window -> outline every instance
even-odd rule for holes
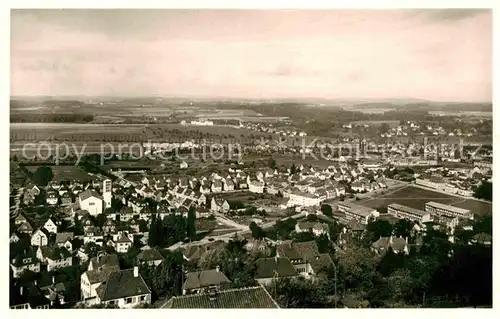
[[[90,206],[94,206],[96,204],[94,202],[90,202],[89,205]]]
[[[141,296],[140,299],[141,303],[143,301],[145,301],[146,296]]]
[[[126,298],[125,301],[126,304],[131,303],[132,303],[132,298],[130,297],[128,298]]]

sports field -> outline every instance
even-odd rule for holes
[[[490,203],[458,197],[411,186],[408,186],[385,194],[379,197],[360,200],[359,203],[374,208],[385,207],[390,204],[395,203],[423,210],[425,209],[425,202],[433,201],[470,210],[477,215],[492,215],[492,204]]]

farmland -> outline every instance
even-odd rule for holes
[[[374,208],[385,207],[393,203],[396,203],[414,208],[424,210],[425,204],[430,201],[433,201],[470,210],[477,215],[492,215],[492,204],[472,199],[468,199],[445,194],[415,187],[409,186],[410,187],[405,187],[377,198],[372,198],[359,201],[360,204]]]

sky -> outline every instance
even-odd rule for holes
[[[20,96],[51,95],[125,96],[144,95],[262,98],[324,98],[328,99],[401,98],[415,98],[439,101],[474,102],[488,102],[492,100],[492,14],[490,10],[454,9],[440,10],[185,10],[100,9],[96,10],[25,10],[11,10],[11,95]]]

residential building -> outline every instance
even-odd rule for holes
[[[32,282],[26,284],[17,282],[14,286],[12,290],[10,291],[9,306],[10,309],[50,309],[50,300],[46,298],[37,286]]]
[[[329,228],[327,224],[316,222],[315,223],[311,222],[297,222],[296,226],[295,227],[295,231],[298,233],[306,232],[310,232],[314,234],[315,236],[326,235],[329,237]]]
[[[423,223],[432,221],[431,214],[427,212],[402,205],[394,203],[387,207],[387,212],[392,215],[398,218],[408,219],[409,220],[418,222]]]
[[[151,304],[151,291],[140,274],[137,266],[132,269],[112,271],[99,286],[95,289],[96,293],[96,298],[95,302],[98,304],[104,304],[117,306],[119,308],[133,308],[138,306],[141,304]]]
[[[248,184],[248,188],[250,192],[257,193],[263,193],[264,191],[264,187],[265,185],[263,181],[258,180],[256,181],[249,181]]]
[[[42,263],[47,265],[47,271],[51,271],[56,269],[61,268],[72,266],[72,257],[71,252],[64,247],[52,246],[42,246],[38,248],[37,253],[37,257]]]
[[[469,210],[457,207],[436,202],[431,201],[425,204],[425,211],[433,215],[444,215],[449,217],[453,217],[473,219],[473,215]]]
[[[157,266],[161,264],[163,262],[164,258],[161,253],[157,250],[153,248],[149,249],[147,249],[142,251],[138,254],[137,259],[141,264],[146,264],[150,266]]]
[[[92,216],[96,216],[103,213],[103,200],[101,196],[96,192],[92,190],[85,190],[78,195],[78,202],[80,209],[88,211]]]
[[[271,257],[267,258],[259,258],[256,262],[256,274],[254,278],[259,284],[264,285],[270,285],[275,280],[282,278],[287,278],[299,276],[298,275],[297,271],[288,258],[284,257]]]
[[[45,228],[39,228],[32,234],[31,239],[31,245],[34,246],[44,246],[48,245],[49,233]]]
[[[317,196],[309,193],[298,191],[289,191],[291,192],[287,192],[283,195],[288,198],[289,198],[288,205],[291,206],[315,206],[320,204],[320,198]]]
[[[216,269],[207,270],[192,272],[187,273],[183,285],[183,294],[202,293],[214,288],[221,289],[229,285],[231,282],[220,270],[218,266]]]
[[[53,219],[50,218],[44,223],[43,228],[44,228],[50,233],[57,233],[57,226]]]
[[[409,254],[409,248],[407,238],[395,237],[391,236],[389,237],[382,237],[380,238],[372,244],[372,250],[380,254],[386,253],[390,247],[396,254],[400,253]]]
[[[368,224],[369,218],[376,218],[380,215],[378,211],[372,208],[360,205],[350,202],[345,201],[338,203],[338,207],[339,211],[343,212],[348,220],[354,219],[364,225]]]
[[[26,251],[12,259],[10,264],[13,274],[13,278],[19,278],[24,271],[28,270],[32,272],[36,272],[36,273],[40,272],[41,263],[36,256],[36,252],[31,249],[26,250]]]

